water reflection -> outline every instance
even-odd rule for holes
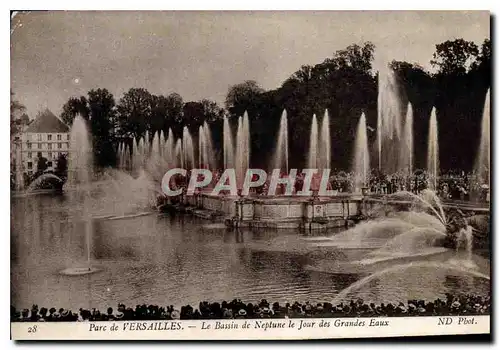
[[[30,307],[34,302],[41,306],[104,308],[121,302],[131,305],[146,303],[182,305],[189,303],[196,306],[201,300],[217,301],[238,298],[252,303],[264,298],[282,303],[296,300],[331,301],[339,291],[368,275],[368,271],[348,271],[341,265],[367,254],[365,250],[340,250],[329,247],[319,247],[313,251],[307,250],[306,243],[295,230],[227,230],[225,226],[182,215],[172,216],[156,214],[120,220],[95,220],[91,244],[92,264],[103,269],[100,273],[83,276],[65,276],[58,274],[62,269],[87,261],[84,226],[65,209],[67,199],[63,196],[32,196],[13,199],[12,206],[11,260],[12,302],[17,308]],[[431,299],[450,291],[473,291],[480,293],[489,289],[488,281],[465,276],[450,277],[447,272],[423,269],[416,274],[403,271],[375,279],[353,294],[368,301],[385,302],[389,300],[427,297]],[[314,270],[311,265],[321,267]]]

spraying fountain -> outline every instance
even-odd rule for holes
[[[408,103],[407,108],[406,116],[404,124],[403,135],[403,143],[400,154],[400,163],[402,168],[406,175],[411,175],[413,170],[413,109],[411,103]]]
[[[94,273],[100,270],[91,265],[91,238],[93,229],[91,213],[91,189],[90,187],[92,179],[92,149],[86,123],[82,116],[77,116],[73,123],[70,134],[72,148],[70,153],[70,157],[68,167],[68,185],[72,190],[70,194],[71,208],[80,208],[79,215],[75,221],[84,226],[86,242],[87,260],[85,267],[74,267],[63,270],[61,273],[67,275],[80,275]]]
[[[353,170],[355,181],[355,189],[359,190],[367,186],[368,184],[370,168],[369,153],[367,132],[366,123],[366,118],[364,113],[362,113],[358,125],[355,142],[354,159]]]
[[[407,168],[407,163],[408,155],[401,155],[402,152],[406,154],[405,138],[403,134],[402,110],[398,84],[395,72],[387,66],[379,72],[378,79],[377,119],[377,145],[379,170],[386,174],[391,174]]]
[[[319,169],[330,169],[331,163],[331,145],[330,128],[329,115],[328,110],[325,110],[321,126],[319,142]]]
[[[224,169],[234,168],[234,150],[232,134],[230,124],[227,116],[225,115],[223,125],[223,157]]]
[[[250,154],[250,135],[248,114],[245,110],[243,117],[238,118],[238,125],[236,139],[236,150],[234,155],[235,163],[236,181],[240,189],[243,183],[247,169],[249,168]]]
[[[275,151],[272,164],[272,169],[279,169],[287,173],[289,168],[288,163],[288,154],[289,150],[288,141],[288,126],[287,113],[284,109],[281,116],[280,124]]]
[[[308,168],[311,169],[317,169],[318,167],[318,125],[316,115],[314,114],[312,119],[310,135],[309,151],[308,160]]]
[[[438,136],[438,127],[436,115],[436,111],[435,107],[432,108],[429,124],[428,142],[427,163],[427,170],[429,174],[429,185],[432,190],[437,190],[437,182],[439,174],[439,159]]]
[[[490,187],[490,90],[488,90],[485,101],[483,112],[481,128],[481,132],[480,143],[475,166],[475,172],[481,184],[481,185]]]

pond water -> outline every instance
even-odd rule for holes
[[[186,304],[197,305],[202,300],[219,301],[239,298],[246,302],[256,302],[264,298],[271,302],[291,302],[295,301],[330,302],[343,290],[373,273],[411,261],[386,261],[379,265],[356,265],[351,262],[362,260],[370,251],[369,245],[358,249],[340,248],[321,243],[324,238],[294,230],[229,230],[222,225],[189,216],[152,213],[140,216],[122,217],[112,220],[104,215],[93,221],[90,248],[92,266],[99,268],[101,272],[80,276],[68,276],[60,273],[63,269],[87,265],[87,243],[85,223],[78,221],[78,208],[71,207],[68,197],[48,194],[13,198],[11,212],[11,304],[19,308],[29,307],[35,303],[41,307],[88,308],[103,308],[121,303],[132,306],[139,304],[175,305],[179,307]],[[346,297],[362,297],[365,301],[384,302],[419,298],[432,300],[449,292],[487,293],[490,287],[488,279],[453,270],[436,268],[442,261],[454,256],[455,252],[446,252],[422,257],[422,261],[435,261],[435,265],[416,264],[399,270],[395,268],[372,279],[351,291]],[[474,255],[474,258],[482,273],[489,275],[489,260]],[[327,235],[335,237],[336,232],[330,230]],[[113,207],[108,205],[108,213],[113,211]]]

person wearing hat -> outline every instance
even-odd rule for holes
[[[247,314],[247,311],[245,309],[241,309],[235,314],[234,318],[237,319],[242,319],[246,318]]]
[[[180,312],[177,310],[173,310],[170,315],[171,319],[175,320],[179,320],[180,318]]]
[[[114,319],[118,321],[122,320],[124,317],[124,313],[121,311],[116,311],[118,312],[114,315]]]

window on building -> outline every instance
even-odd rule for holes
[[[67,134],[67,139],[69,142],[70,138],[70,134]]]
[[[32,144],[28,142],[27,144],[27,148],[30,149],[32,148]]]
[[[33,162],[28,162],[28,169],[31,169],[33,164],[31,163]]]
[[[42,141],[42,134],[39,134],[37,135],[38,141]]]
[[[51,150],[52,148],[52,144],[48,143],[48,149]]]
[[[62,148],[62,144],[60,143],[58,143],[58,149],[61,149]]]
[[[60,141],[62,140],[62,135],[60,134],[57,135],[57,140]]]
[[[49,141],[53,140],[52,139],[52,135],[50,133],[48,136],[47,134],[48,140]]]
[[[48,161],[47,164],[48,167],[52,167],[52,161]]]
[[[67,143],[65,144],[67,149],[69,149],[69,143]]]
[[[49,159],[52,158],[52,152],[48,152],[48,157]]]

